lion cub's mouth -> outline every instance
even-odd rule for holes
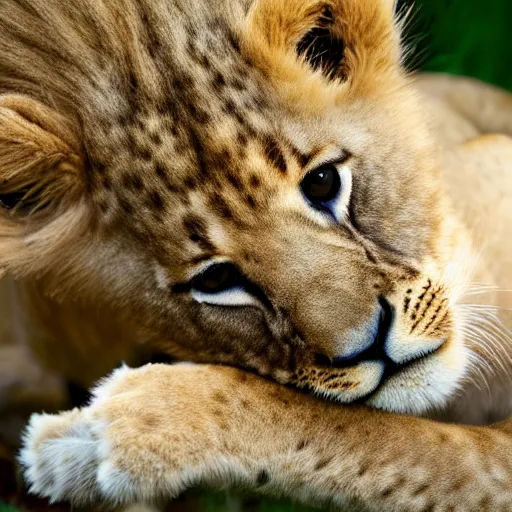
[[[340,358],[332,360],[320,354],[316,354],[313,363],[305,368],[296,370],[293,380],[295,386],[327,399],[345,403],[357,402],[365,403],[394,377],[411,371],[412,367],[423,364],[439,350],[443,344],[425,352],[419,357],[400,363],[393,361],[386,352],[385,345],[395,318],[395,310],[384,298],[381,302],[382,313],[377,334],[373,343],[370,347],[353,357],[347,358]]]
[[[352,360],[344,363],[333,363],[313,366],[306,369],[297,370],[293,385],[307,392],[328,400],[344,403],[356,403],[365,404],[377,393],[394,377],[401,374],[405,374],[413,367],[419,363],[424,363],[434,356],[436,350],[418,359],[412,360],[403,364],[397,364],[386,356],[381,354],[377,357],[366,359],[360,358],[356,362]]]

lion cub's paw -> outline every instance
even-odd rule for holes
[[[207,429],[200,428],[200,424],[208,425],[204,402],[198,399],[197,383],[201,382],[200,367],[187,366],[148,365],[134,370],[124,367],[117,370],[93,391],[93,398],[89,406],[57,415],[33,415],[25,434],[20,459],[30,491],[53,502],[68,501],[76,505],[87,505],[97,503],[120,505],[138,502],[150,503],[163,497],[167,499],[175,497],[188,487],[203,481],[208,462],[212,462],[212,446],[208,433],[216,439],[211,426]],[[213,472],[218,475],[225,468],[217,461]]]
[[[98,470],[101,463],[100,442],[94,432],[91,424],[81,410],[75,410],[59,415],[33,415],[27,428],[23,441],[24,446],[20,454],[20,462],[25,469],[24,473],[30,492],[55,502],[68,500],[78,504],[95,502],[99,497],[98,478]]]
[[[23,438],[23,446],[19,458],[31,493],[47,498],[52,502],[68,501],[76,505],[86,505],[99,502],[105,502],[113,504],[132,503],[139,501],[145,493],[131,478],[129,465],[130,459],[123,454],[123,444],[112,435],[112,424],[123,423],[123,416],[119,414],[120,398],[126,398],[125,384],[134,371],[124,367],[117,370],[92,392],[94,397],[90,406],[57,415],[36,414],[32,416]]]

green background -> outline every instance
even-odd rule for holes
[[[411,59],[414,68],[419,66],[428,71],[441,71],[472,76],[512,90],[512,0],[419,0],[415,4],[413,20],[406,35],[406,42],[417,43],[416,59]],[[399,1],[399,7],[404,8],[411,4],[411,0]]]
[[[414,13],[408,24],[404,40],[415,49],[408,63],[409,69],[421,69],[473,76],[483,80],[512,90],[512,0],[417,0],[413,9]],[[171,509],[176,511],[227,512],[295,512],[308,510],[292,504],[267,500],[245,499],[234,494],[218,493],[194,493],[174,503]],[[0,512],[15,512],[15,510],[0,502]],[[406,8],[412,4],[411,0],[400,0],[399,9]]]

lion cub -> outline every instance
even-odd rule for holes
[[[510,422],[483,428],[449,425],[339,404],[355,402],[378,409],[483,424],[507,417],[511,410],[511,343],[502,308],[509,307],[512,278],[510,260],[512,128],[512,102],[507,94],[467,80],[438,77],[411,78],[403,71],[399,29],[391,0],[163,0],[0,0],[0,269],[4,274],[6,343],[32,356],[31,366],[53,372],[52,407],[63,405],[62,378],[87,386],[123,361],[136,362],[143,351],[162,351],[175,358],[205,364],[118,370],[96,390],[90,406],[57,416],[33,416],[21,458],[34,493],[78,503],[147,501],[171,497],[193,484],[243,485],[312,502],[357,503],[379,510],[504,510],[512,508],[512,439]],[[10,372],[10,381],[0,381],[1,395],[12,402],[12,389],[23,389],[24,372]]]

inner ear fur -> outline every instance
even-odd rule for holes
[[[35,270],[69,233],[79,216],[77,210],[85,189],[81,152],[76,131],[70,121],[53,109],[39,102],[20,95],[1,95],[0,100],[0,274],[7,269],[21,272],[28,271],[31,265]]]
[[[323,82],[324,86],[346,84],[345,91],[357,87],[359,96],[371,91],[372,87],[388,78],[392,79],[401,73],[400,34],[394,19],[394,0],[256,0],[248,16],[244,39],[247,50],[260,67],[279,82],[297,83],[302,80],[302,90],[313,82]]]

